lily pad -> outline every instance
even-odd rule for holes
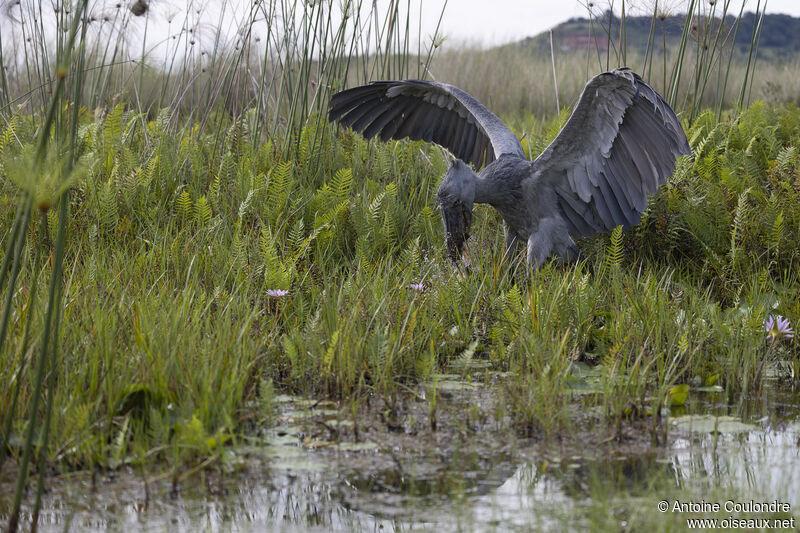
[[[266,457],[275,461],[293,460],[308,456],[307,455],[306,451],[296,445],[276,445],[263,448],[262,454]]]
[[[572,394],[579,395],[598,394],[602,394],[604,391],[597,381],[593,379],[589,380],[583,377],[577,377],[574,375],[569,375],[566,380],[566,390]]]
[[[461,379],[461,375],[457,374],[449,373],[444,373],[440,374],[431,374],[431,382],[434,383],[445,381],[456,381]]]
[[[330,426],[337,429],[348,429],[354,427],[354,421],[351,419],[332,419],[325,422]]]
[[[324,418],[335,417],[339,414],[339,410],[329,409],[307,409],[305,410],[296,410],[288,411],[281,417],[289,420],[294,419],[302,419],[316,417]]]
[[[742,422],[739,418],[728,416],[722,416],[716,417],[712,415],[687,415],[670,419],[672,423],[677,429],[691,432],[702,433],[711,433],[715,432],[724,433],[740,433],[759,430],[758,426]]]
[[[270,437],[266,439],[266,444],[269,446],[298,446],[299,440],[296,433],[286,433],[282,435],[277,435]]]
[[[289,404],[294,407],[299,409],[315,407],[321,402],[312,398],[306,398],[283,394],[281,394],[274,397],[273,402],[280,404]]]
[[[337,445],[337,448],[342,451],[353,452],[359,452],[370,451],[375,450],[379,448],[378,444],[372,442],[368,442],[342,442]]]
[[[456,392],[473,390],[477,388],[477,384],[466,381],[456,380],[447,380],[438,382],[435,386],[439,392]]]
[[[492,368],[492,364],[491,361],[470,359],[465,361],[455,361],[451,363],[450,368],[464,372],[473,371],[479,371]]]
[[[322,471],[328,468],[326,464],[301,458],[291,460],[288,459],[271,462],[269,466],[276,470],[301,471]]]
[[[724,391],[723,387],[716,385],[710,386],[696,387],[691,390],[697,392],[719,393]]]

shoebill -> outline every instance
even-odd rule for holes
[[[383,141],[406,138],[436,143],[456,156],[437,191],[437,199],[442,215],[448,252],[453,261],[459,260],[469,235],[474,203],[487,203],[497,210],[503,219],[507,254],[520,243],[526,243],[528,267],[536,269],[551,255],[570,262],[580,257],[574,239],[609,231],[620,225],[627,228],[638,223],[649,199],[672,174],[678,156],[691,154],[687,138],[675,113],[658,93],[627,67],[597,75],[588,82],[564,128],[535,160],[528,160],[516,135],[493,113],[465,91],[448,84],[421,80],[379,81],[339,92],[330,99],[329,118],[370,138],[377,136]]]

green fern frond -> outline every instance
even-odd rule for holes
[[[202,195],[195,203],[194,209],[195,213],[195,218],[198,224],[202,227],[206,226],[210,223],[212,215],[212,209],[207,200],[205,195]]]
[[[246,239],[237,231],[234,235],[233,249],[234,263],[239,268],[245,268],[248,263],[248,252]]]
[[[254,191],[258,194],[265,193],[267,189],[267,184],[268,184],[266,176],[264,173],[255,173],[252,177],[251,182],[251,186]]]
[[[47,224],[48,236],[51,242],[56,242],[57,238],[58,226],[58,209],[49,209],[47,212]]]
[[[254,190],[250,189],[245,200],[241,202],[239,207],[238,214],[239,221],[243,220],[251,206],[254,196]]]
[[[271,208],[277,211],[284,207],[290,191],[290,178],[292,166],[290,162],[281,162],[273,168],[269,178],[268,190],[267,194],[268,202]]]
[[[391,150],[387,148],[379,150],[376,164],[377,170],[377,175],[388,180],[394,174],[395,157]]]
[[[0,136],[0,153],[3,153],[7,148],[11,147],[14,142],[17,138],[16,130],[19,120],[19,115],[13,115]]]
[[[264,228],[259,239],[260,249],[260,257],[264,274],[264,290],[275,289],[288,289],[290,284],[290,278],[288,270],[281,260],[275,248],[273,238],[268,229]]]
[[[155,134],[159,136],[169,133],[169,130],[172,117],[171,113],[171,109],[165,107],[160,110],[157,116],[155,123]]]
[[[119,219],[116,191],[111,182],[107,180],[104,184],[100,192],[99,199],[99,216],[101,227],[105,233],[111,230],[117,225]]]
[[[237,182],[239,174],[239,172],[235,157],[231,152],[226,152],[223,156],[219,166],[218,175],[226,188]]]
[[[305,235],[305,225],[301,217],[295,221],[288,234],[287,243],[292,253],[296,253],[301,248]]]
[[[748,199],[751,189],[749,188],[738,195],[737,205],[731,228],[730,239],[730,245],[728,257],[730,267],[735,267],[738,261],[740,249],[739,244],[742,232],[747,222],[749,210],[748,203]]]
[[[329,225],[343,213],[347,210],[348,202],[345,200],[331,208],[322,215],[315,218],[314,225],[314,230],[319,230]]]
[[[180,221],[185,222],[194,219],[194,207],[188,191],[183,190],[176,201],[176,206],[177,216]]]
[[[610,235],[610,239],[605,251],[605,264],[611,266],[618,267],[622,262],[624,254],[623,245],[623,228],[621,225],[614,228]]]
[[[313,146],[315,134],[314,129],[311,125],[307,125],[301,130],[297,150],[297,159],[301,169],[306,170],[313,154]]]
[[[151,183],[153,178],[155,175],[158,164],[158,156],[152,156],[144,167],[144,171],[141,179],[141,183],[144,187],[148,187]]]
[[[103,124],[102,133],[102,137],[103,147],[106,152],[112,152],[117,150],[122,143],[125,118],[124,103],[121,102],[112,109],[107,116]]]
[[[508,312],[515,315],[519,315],[522,313],[523,303],[521,294],[517,284],[514,284],[510,290],[505,294],[503,299],[505,308]]]
[[[784,233],[784,215],[782,209],[773,220],[768,233],[768,249],[772,252],[773,256],[777,256],[779,254],[780,248]]]
[[[792,170],[797,161],[798,155],[798,151],[796,146],[788,146],[780,149],[776,157],[776,164],[777,168],[780,172],[787,173]]]
[[[391,211],[387,211],[383,219],[382,230],[388,244],[393,247],[399,246],[400,236],[396,230],[397,226],[394,222]]]
[[[331,181],[331,192],[336,199],[340,201],[348,197],[351,192],[353,184],[352,170],[349,168],[342,168],[335,173]]]
[[[231,153],[235,155],[237,160],[241,160],[243,158],[246,148],[248,136],[248,132],[247,125],[243,117],[232,125],[228,132],[228,146]]]
[[[451,367],[460,370],[465,370],[469,368],[475,352],[479,344],[479,340],[475,339],[457,357],[451,361]]]
[[[211,182],[209,186],[207,197],[212,206],[219,210],[220,208],[220,189],[221,187],[219,174],[215,174],[212,178]]]

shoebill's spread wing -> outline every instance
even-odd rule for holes
[[[331,98],[329,106],[329,120],[336,120],[369,138],[379,135],[381,140],[408,138],[436,143],[446,148],[458,158],[478,169],[488,164],[504,153],[524,158],[524,153],[517,137],[498,117],[465,91],[448,84],[419,80],[399,81],[378,81],[337,93]]]
[[[598,75],[588,82],[572,114],[558,136],[533,163],[534,176],[538,176],[534,191],[555,190],[558,205],[572,237],[583,237],[610,230],[619,225],[627,227],[638,223],[647,205],[648,195],[654,194],[673,172],[678,156],[692,154],[685,134],[674,112],[664,100],[635,73],[625,68]]]

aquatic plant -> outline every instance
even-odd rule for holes
[[[262,431],[273,395],[294,391],[346,402],[357,435],[363,409],[386,406],[386,426],[402,416],[405,399],[441,373],[461,373],[476,381],[496,379],[508,396],[497,405],[497,419],[526,435],[562,437],[577,423],[592,424],[617,436],[627,421],[649,419],[654,434],[663,429],[662,401],[677,384],[715,384],[734,396],[763,379],[758,367],[797,353],[797,338],[783,336],[768,359],[764,355],[764,316],[777,312],[792,324],[800,318],[800,252],[793,243],[800,241],[800,110],[760,103],[720,117],[713,111],[701,112],[687,131],[696,158],[680,160],[674,178],[655,196],[637,228],[579,243],[587,261],[576,266],[548,264],[528,282],[521,257],[503,257],[503,237],[491,210],[474,210],[473,272],[454,274],[446,256],[434,192],[449,163],[440,151],[418,142],[376,144],[329,126],[302,103],[302,76],[274,84],[248,112],[227,107],[221,94],[238,85],[242,71],[222,53],[214,68],[216,85],[188,66],[125,85],[144,97],[111,101],[93,113],[79,105],[96,87],[99,104],[119,90],[117,65],[91,63],[91,41],[77,49],[61,86],[56,68],[42,69],[30,107],[9,106],[14,97],[0,100],[0,234],[4,240],[2,264],[3,318],[0,322],[0,390],[1,457],[36,466],[37,473],[63,469],[164,468],[176,481],[211,464],[232,467],[226,445]],[[398,55],[396,34],[383,37],[382,63],[358,55],[356,78],[417,72],[417,58]],[[535,155],[555,136],[565,116],[541,122],[520,114],[511,119],[527,150]],[[430,427],[436,427],[438,394],[428,395]],[[295,116],[309,115],[290,123],[279,120],[296,95]],[[41,117],[39,100],[54,99]],[[9,86],[31,88],[17,76]],[[156,92],[141,91],[161,80]]]
[[[267,289],[265,292],[267,296],[275,298],[280,298],[288,295],[289,291],[288,290],[280,289]]]
[[[764,321],[764,327],[766,331],[768,339],[771,339],[773,343],[779,338],[792,339],[794,333],[789,320],[780,315],[771,315]]]

